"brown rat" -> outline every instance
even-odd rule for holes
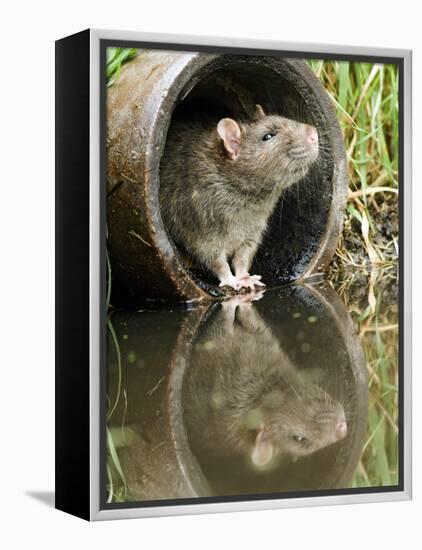
[[[220,286],[227,286],[237,291],[243,288],[252,289],[256,286],[264,286],[259,275],[250,275],[249,271],[255,254],[264,234],[270,216],[283,191],[305,176],[310,166],[318,157],[318,134],[315,128],[277,115],[266,115],[261,106],[257,105],[254,119],[247,122],[236,121],[230,118],[222,118],[217,125],[209,126],[176,122],[170,127],[161,164],[160,204],[163,220],[174,241],[203,266],[218,278]]]
[[[195,454],[208,460],[228,455],[242,457],[256,467],[268,467],[276,464],[284,457],[294,461],[339,441],[347,435],[347,425],[343,407],[318,384],[319,369],[307,369],[304,373],[294,365],[253,305],[246,302],[248,295],[241,295],[221,304],[221,308],[210,321],[194,348],[183,386],[183,398],[184,416],[191,447]]]

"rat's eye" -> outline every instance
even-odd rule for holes
[[[293,438],[295,442],[302,443],[306,442],[306,437],[301,435],[294,435]]]
[[[267,141],[274,137],[277,134],[273,132],[269,132],[264,135],[262,139],[263,141]]]

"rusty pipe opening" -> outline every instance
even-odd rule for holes
[[[119,81],[109,89],[107,100],[107,128],[108,244],[113,274],[114,296],[128,304],[135,305],[147,299],[176,302],[183,301],[197,301],[222,295],[215,279],[203,269],[187,265],[163,224],[159,203],[160,162],[165,146],[168,129],[175,120],[247,116],[257,102],[269,113],[276,113],[317,127],[321,145],[319,159],[305,178],[283,194],[270,220],[267,231],[254,259],[253,271],[259,273],[268,286],[274,286],[313,275],[324,268],[334,252],[341,229],[347,187],[345,155],[343,141],[333,108],[325,91],[304,61],[277,57],[229,55],[141,50],[137,57],[123,69]]]

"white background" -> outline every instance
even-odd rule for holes
[[[1,364],[3,373],[1,386],[2,428],[0,495],[1,517],[0,539],[4,548],[87,548],[91,545],[105,549],[132,546],[148,548],[286,548],[376,548],[420,547],[422,510],[421,481],[421,400],[420,347],[419,282],[421,222],[418,204],[422,203],[421,180],[422,145],[420,120],[422,95],[421,24],[417,1],[338,0],[334,2],[318,0],[195,1],[123,0],[49,2],[31,1],[2,3],[0,102],[1,178],[0,218],[1,230]],[[54,318],[53,314],[54,264],[54,40],[88,27],[267,39],[408,48],[414,49],[414,274],[414,501],[410,502],[167,518],[89,524],[57,511],[47,504],[54,486],[54,395]]]

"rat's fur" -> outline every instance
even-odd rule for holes
[[[176,122],[170,127],[161,166],[160,204],[163,220],[174,241],[196,260],[219,278],[221,285],[228,285],[237,290],[242,287],[254,287],[260,277],[251,277],[248,272],[267,225],[269,217],[282,193],[287,187],[301,179],[317,156],[318,146],[307,142],[306,137],[311,127],[276,115],[266,116],[258,105],[256,119],[247,123],[237,123],[231,119],[223,119],[218,125],[228,121],[240,130],[236,147],[236,155],[233,155],[227,140],[223,139],[216,126],[205,127],[198,124]],[[276,135],[264,142],[263,136],[270,132]],[[231,273],[228,262],[231,262],[235,277]],[[243,278],[244,284],[238,282]]]

